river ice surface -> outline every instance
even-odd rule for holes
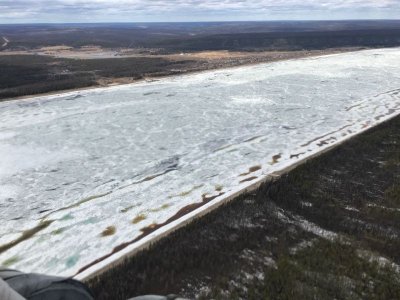
[[[156,223],[161,224],[181,209],[206,197],[239,190],[275,170],[291,164],[399,113],[400,107],[400,48],[372,50],[241,67],[166,78],[149,82],[12,101],[0,103],[0,264],[23,270],[61,275],[73,275],[83,266],[108,253],[116,246],[140,235],[142,228]],[[33,228],[41,229],[31,236]],[[223,194],[212,201],[221,201]],[[107,229],[109,235],[101,235]]]

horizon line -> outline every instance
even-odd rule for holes
[[[262,23],[285,22],[327,22],[350,21],[400,21],[400,18],[389,18],[367,19],[359,19],[345,18],[343,19],[293,19],[271,20],[236,20],[196,21],[146,21],[148,22],[140,21],[110,21],[88,22],[31,22],[23,23],[25,22],[5,23],[0,23],[0,25],[64,25],[69,24],[73,25],[80,24],[178,24],[205,23]]]

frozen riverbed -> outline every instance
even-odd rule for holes
[[[268,174],[291,164],[399,113],[400,109],[400,49],[380,49],[243,67],[168,78],[157,81],[0,103],[0,264],[23,270],[62,275],[74,275],[80,268],[109,253],[116,247],[141,236],[143,231],[155,228],[180,212],[179,216],[185,213],[188,205],[205,201],[218,201]]]

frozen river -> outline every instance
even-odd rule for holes
[[[190,204],[206,201],[217,201],[274,171],[280,169],[373,125],[399,113],[400,109],[400,49],[380,49],[242,67],[167,78],[150,82],[0,103],[0,264],[23,270],[62,275],[73,275],[82,267],[111,252],[114,247],[139,237],[143,228],[151,228],[163,223]]]

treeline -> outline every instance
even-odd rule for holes
[[[71,89],[81,88],[96,85],[96,82],[93,77],[84,75],[82,76],[68,76],[68,78],[64,78],[60,77],[56,79],[51,80],[47,79],[43,79],[43,81],[11,88],[1,89],[0,92],[0,101],[3,99],[40,94]]]
[[[80,60],[56,58],[36,55],[7,55],[5,56],[0,56],[0,100],[14,97],[44,93],[48,92],[86,87],[98,85],[98,80],[102,78],[114,79],[115,78],[127,77],[133,80],[149,76],[153,77],[174,74],[187,69],[193,69],[201,62],[195,61],[171,61],[160,58],[129,58],[107,59],[96,59]]]
[[[0,56],[0,68],[3,72],[0,72],[0,99],[4,99],[9,98],[27,95],[31,95],[61,90],[84,87],[90,86],[95,84],[95,75],[91,72],[70,72],[59,64],[58,60],[47,57],[33,56],[16,55],[14,56]]]
[[[173,61],[161,58],[133,58],[106,59],[69,60],[64,60],[63,65],[65,68],[73,72],[94,72],[97,76],[113,78],[124,77],[131,77],[136,79],[144,77],[148,75],[165,75],[173,73],[173,70],[178,69],[183,69],[188,68],[197,63],[197,62],[189,60],[181,61]]]
[[[195,37],[184,39],[162,41],[156,45],[170,51],[191,51],[214,50],[256,51],[273,50],[289,51],[300,50],[319,50],[332,48],[353,47],[369,47],[371,48],[400,46],[400,29],[391,29],[389,30],[354,30],[332,31],[290,32],[254,33],[226,34],[207,36]]]

